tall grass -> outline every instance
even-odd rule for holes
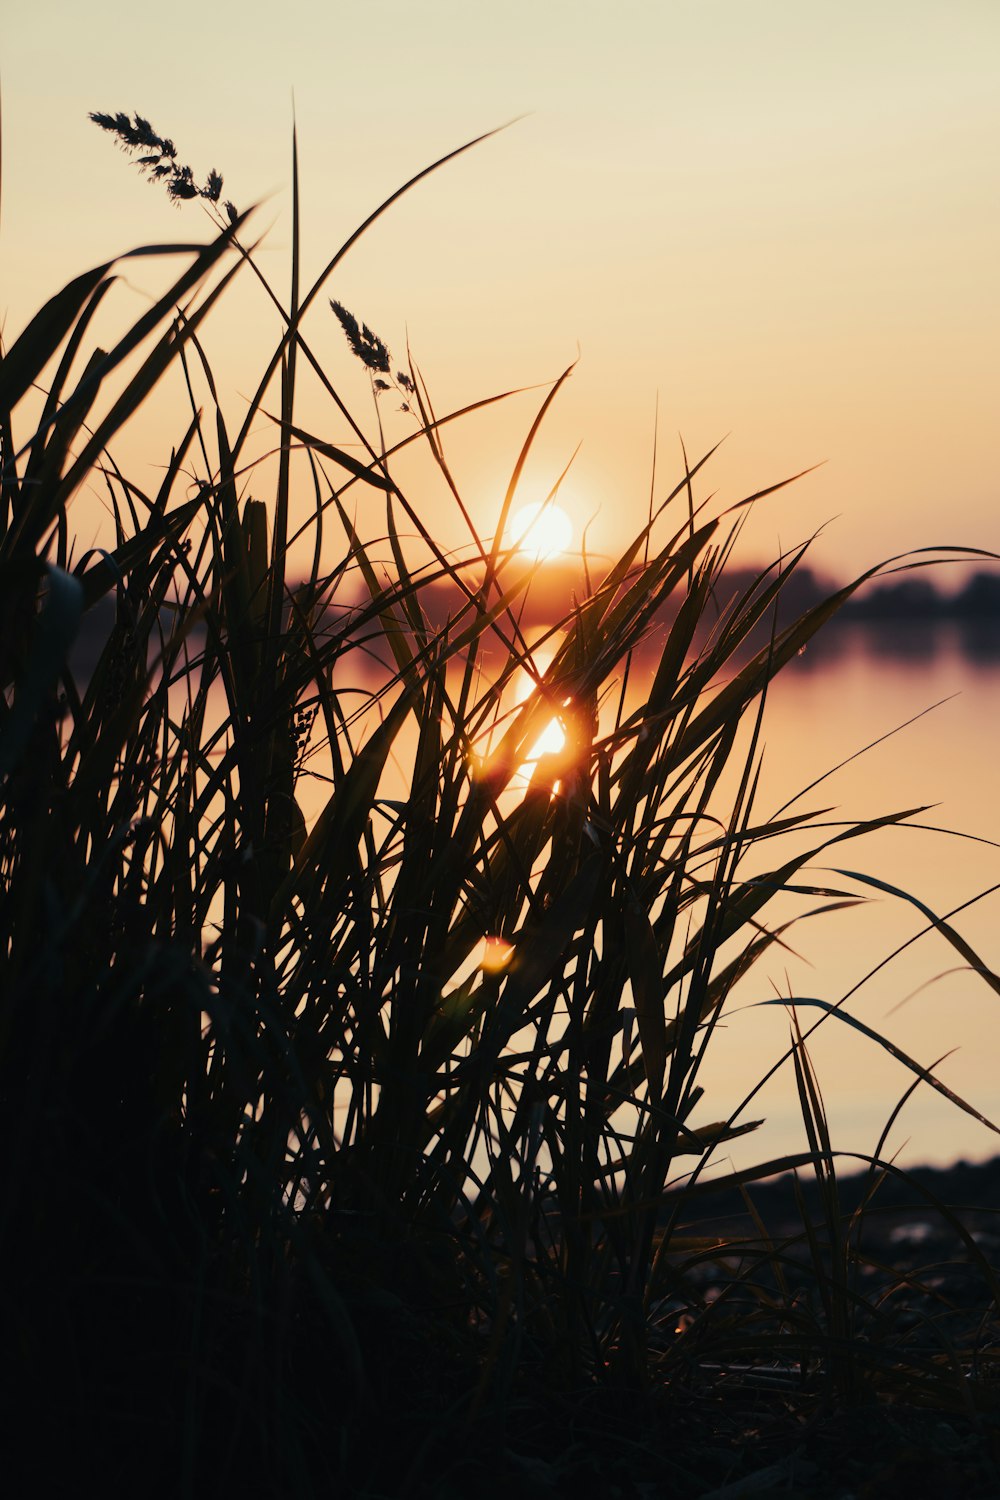
[[[784,936],[768,910],[791,890],[818,912],[857,897],[857,884],[817,885],[807,871],[817,856],[918,810],[832,826],[816,810],[762,820],[754,805],[767,686],[871,571],[795,621],[778,623],[777,604],[806,547],[785,556],[719,613],[719,584],[750,497],[720,514],[694,502],[704,458],[686,467],[612,565],[595,571],[541,654],[527,642],[522,605],[532,580],[504,548],[505,527],[537,432],[566,375],[545,393],[484,541],[449,471],[440,419],[414,365],[393,369],[384,343],[338,303],[332,309],[369,374],[397,387],[419,419],[415,433],[388,449],[325,374],[305,335],[306,314],[332,317],[322,295],[355,234],[307,290],[300,285],[297,168],[290,299],[284,304],[242,238],[249,217],[232,211],[209,242],[132,250],[181,268],[160,298],[105,351],[89,341],[116,263],[77,277],[31,320],[0,365],[3,903],[0,912],[4,1358],[7,1411],[50,1420],[69,1463],[99,1447],[107,1485],[319,1495],[334,1481],[360,1494],[442,1493],[471,1453],[537,1452],[593,1394],[593,1421],[666,1397],[676,1415],[700,1379],[728,1360],[796,1367],[800,1386],[852,1394],[918,1381],[961,1389],[932,1358],[896,1349],[857,1287],[855,1228],[838,1213],[833,1151],[801,1031],[790,1045],[808,1128],[807,1150],[738,1179],[807,1167],[823,1183],[828,1227],[803,1230],[819,1303],[788,1287],[796,1250],[759,1226],[736,1244],[695,1227],[715,1149],[755,1123],[716,1117],[697,1080],[730,992]],[[240,272],[255,277],[283,326],[239,429],[230,427],[200,340],[203,322]],[[119,472],[109,447],[169,368],[182,365],[193,412],[153,494]],[[461,567],[437,542],[396,475],[399,450],[425,443],[469,529]],[[115,547],[75,557],[69,507],[82,485],[97,482],[114,508]],[[273,407],[277,464],[272,495],[244,501],[250,435]],[[295,391],[305,361],[341,414],[333,440],[298,424]],[[113,623],[83,681],[67,665],[88,615],[112,599]],[[631,707],[625,684],[652,641],[657,653],[641,707]],[[363,536],[354,517],[357,496],[384,510],[383,538]],[[431,623],[427,590],[446,581],[455,601],[445,625]],[[532,761],[531,749],[553,717],[563,725],[565,748]],[[288,550],[305,532],[315,540],[311,570],[293,579]],[[704,1268],[729,1279],[722,1301],[705,1300]],[[45,1464],[21,1430],[10,1456]],[[419,534],[430,563],[412,566],[406,534]]]

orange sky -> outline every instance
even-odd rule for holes
[[[887,0],[821,5],[792,0],[672,0],[612,6],[569,0],[469,4],[467,0],[173,4],[165,11],[70,0],[8,7],[2,53],[4,152],[0,293],[8,341],[42,300],[76,272],[132,244],[203,233],[197,206],[174,210],[85,118],[89,110],[140,109],[202,175],[217,165],[240,208],[262,199],[263,263],[281,286],[287,283],[292,90],[300,130],[306,273],[314,273],[353,226],[406,177],[459,142],[527,111],[527,118],[423,184],[357,247],[329,289],[402,355],[408,337],[440,411],[501,389],[551,379],[580,352],[580,363],[545,428],[522,498],[537,499],[583,440],[566,492],[578,523],[595,513],[591,544],[611,550],[647,507],[655,402],[659,396],[661,493],[675,474],[679,431],[693,454],[730,434],[706,481],[729,500],[823,459],[825,466],[755,518],[750,547],[767,554],[836,517],[816,551],[821,564],[843,573],[908,547],[947,541],[1000,549],[996,431],[1000,240],[1000,8],[991,0]],[[274,315],[248,282],[208,338],[233,424],[278,333]],[[487,528],[537,395],[456,435],[452,452],[480,525]],[[367,415],[366,387],[323,297],[305,332],[350,402]],[[181,423],[166,398],[121,453],[137,482],[151,484]],[[156,276],[144,267],[118,295],[117,317],[135,316]],[[346,431],[308,390],[301,414],[336,442]],[[95,501],[80,499],[75,526],[88,542],[99,521]],[[428,516],[450,528],[428,491]]]

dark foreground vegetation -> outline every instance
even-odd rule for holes
[[[725,1120],[701,1094],[699,1067],[733,989],[783,939],[790,896],[803,917],[864,897],[863,876],[816,884],[808,869],[877,825],[907,822],[920,809],[889,809],[877,824],[834,822],[813,793],[766,817],[755,805],[759,722],[768,683],[854,594],[862,579],[787,622],[769,622],[806,549],[782,559],[718,609],[716,585],[731,555],[742,507],[712,513],[696,502],[692,464],[611,566],[594,571],[542,654],[521,628],[530,575],[502,550],[505,523],[552,387],[530,426],[490,537],[481,537],[452,480],[443,443],[455,414],[436,417],[418,371],[323,293],[353,237],[308,291],[299,286],[297,191],[291,299],[283,305],[244,246],[245,220],[229,204],[209,244],[156,248],[174,279],[107,351],[89,337],[116,270],[102,265],[57,293],[6,351],[0,371],[0,777],[0,1130],[0,1405],[7,1492],[321,1497],[891,1495],[929,1481],[940,1496],[999,1493],[994,1191],[970,1214],[876,1158],[842,1184],[803,1027],[859,1023],[834,1004],[790,1004],[787,1067],[799,1082],[804,1151],[719,1182],[718,1146],[753,1127],[751,1100]],[[253,277],[284,330],[238,428],[222,406],[199,340],[203,319],[237,274]],[[170,366],[184,369],[193,412],[152,493],[118,471],[109,446]],[[415,420],[396,445],[370,437],[324,374],[311,342],[324,317],[349,338],[379,400],[400,400]],[[398,448],[423,443],[469,530],[462,568],[439,546],[393,471]],[[117,518],[114,548],[80,556],[71,505],[83,485],[101,487]],[[88,614],[113,599],[114,625],[82,675],[67,666]],[[633,658],[668,599],[675,603],[637,708],[628,691]],[[295,386],[305,367],[329,396],[329,433],[297,425]],[[221,201],[216,173],[201,190],[143,121],[176,196]],[[950,924],[919,910],[995,990],[1000,981]],[[248,435],[272,423],[274,467],[247,473]],[[312,530],[314,566],[292,585],[287,560],[296,530]],[[460,603],[432,625],[421,597],[446,578]],[[551,720],[562,724],[563,748],[530,758]],[[944,1088],[917,1060],[913,1086]]]

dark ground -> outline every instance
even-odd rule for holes
[[[425,1301],[400,1282],[399,1298],[361,1299],[351,1309],[365,1338],[366,1365],[377,1388],[362,1410],[324,1319],[304,1305],[296,1327],[306,1335],[300,1393],[283,1379],[289,1400],[311,1392],[310,1423],[322,1484],[302,1488],[277,1452],[263,1468],[252,1428],[243,1430],[247,1464],[235,1449],[223,1483],[179,1485],[166,1477],[176,1458],[177,1413],[158,1409],[140,1430],[131,1414],[140,1368],[108,1349],[108,1386],[120,1392],[122,1415],[100,1436],[79,1406],[87,1391],[75,1385],[73,1403],[58,1402],[60,1383],[70,1388],[72,1342],[58,1320],[27,1404],[23,1353],[7,1351],[21,1401],[16,1427],[9,1395],[0,1413],[6,1494],[166,1497],[340,1496],[372,1500],[693,1500],[921,1500],[1000,1500],[1000,1328],[994,1272],[1000,1264],[1000,1159],[980,1165],[918,1170],[883,1181],[845,1258],[849,1323],[839,1336],[825,1286],[837,1266],[823,1205],[811,1175],[782,1179],[750,1187],[757,1225],[738,1191],[723,1189],[700,1198],[698,1232],[723,1243],[692,1267],[689,1254],[678,1253],[680,1272],[653,1317],[649,1382],[644,1390],[591,1381],[552,1383],[542,1368],[471,1418],[469,1396],[478,1372],[436,1356]],[[839,1223],[849,1225],[867,1187],[864,1174],[839,1181]],[[176,1345],[178,1323],[158,1330],[164,1349]],[[761,1222],[775,1251],[759,1250]],[[24,1285],[7,1285],[7,1297],[24,1297]],[[803,1212],[814,1228],[812,1241],[802,1231]]]
[[[706,1361],[680,1400],[675,1386],[663,1421],[671,1437],[663,1453],[665,1472],[634,1477],[603,1492],[627,1500],[691,1495],[699,1500],[735,1500],[783,1496],[806,1500],[863,1500],[932,1495],[938,1500],[996,1500],[1000,1495],[1000,1330],[995,1273],[1000,1267],[1000,1158],[982,1164],[918,1169],[882,1180],[852,1241],[856,1249],[848,1282],[852,1316],[847,1335],[863,1353],[853,1379],[850,1367],[805,1375],[793,1362],[763,1359],[750,1368],[745,1355]],[[790,1175],[750,1188],[753,1207],[782,1256],[788,1292],[817,1308],[817,1326],[822,1325],[822,1305],[811,1247],[802,1232],[803,1213],[817,1229],[821,1265],[829,1267],[823,1203],[815,1178],[803,1173],[797,1186]],[[725,1189],[704,1199],[705,1225],[726,1241],[760,1235],[738,1189]],[[867,1173],[837,1180],[841,1223],[849,1223],[872,1184]],[[737,1325],[736,1347],[754,1322],[727,1286]],[[704,1292],[719,1275],[718,1268],[707,1263],[698,1274]],[[766,1272],[746,1271],[748,1281],[766,1282]],[[726,1270],[745,1270],[730,1256]]]
[[[766,1341],[779,1325],[755,1309],[766,1303],[768,1272],[734,1247],[760,1235],[737,1189],[705,1196],[697,1230],[719,1235],[729,1251],[724,1261],[706,1261],[686,1278],[661,1315],[663,1352],[673,1351],[669,1390],[617,1396],[604,1390],[573,1401],[513,1409],[491,1472],[476,1487],[477,1500],[511,1496],[656,1500],[885,1500],[933,1495],[936,1500],[1000,1500],[1000,1332],[993,1268],[1000,1267],[1000,1164],[1000,1159],[983,1164],[919,1169],[883,1181],[854,1236],[847,1301],[852,1313],[839,1367],[836,1341],[808,1369],[793,1357],[777,1358]],[[786,1293],[801,1305],[806,1330],[813,1310],[818,1348],[831,1327],[819,1282],[830,1266],[823,1208],[816,1182],[803,1174],[798,1189],[790,1176],[751,1187],[752,1205],[781,1255]],[[684,1327],[685,1307],[700,1296],[721,1310],[707,1341],[691,1348],[689,1378],[677,1380],[677,1330]],[[470,1493],[468,1474],[438,1474],[418,1483],[416,1493],[434,1500],[458,1500]],[[871,1183],[864,1172],[837,1182],[842,1223],[849,1223]],[[802,1228],[802,1208],[815,1229],[821,1274]],[[747,1354],[759,1325],[762,1343],[757,1358]],[[731,1356],[725,1353],[726,1317],[732,1320]]]

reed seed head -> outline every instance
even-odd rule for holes
[[[169,199],[175,203],[198,197],[217,205],[220,201],[224,178],[215,168],[211,169],[203,186],[198,186],[191,166],[177,163],[177,148],[171,139],[159,135],[148,120],[136,113],[131,117],[125,112],[119,111],[114,113],[90,112],[89,119],[99,127],[114,136],[120,148],[128,154],[145,153],[134,158],[141,172],[155,182],[164,182]],[[230,224],[239,216],[234,206],[228,199],[223,206]]]
[[[381,374],[389,374],[391,370],[391,358],[388,346],[365,324],[359,324],[357,319],[339,302],[331,299],[330,304],[343,329],[353,353],[370,369]]]

